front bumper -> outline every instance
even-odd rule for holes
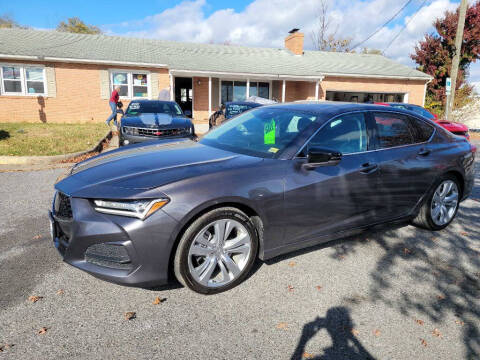
[[[193,139],[193,136],[189,134],[189,135],[168,136],[162,137],[161,137],[139,136],[122,133],[120,141],[123,142],[119,145],[136,144],[134,143],[152,142],[156,142],[164,140],[172,140],[185,138],[186,139]],[[123,143],[126,139],[128,142],[127,144]]]
[[[112,282],[125,285],[145,287],[167,284],[169,280],[169,268],[170,256],[174,242],[174,234],[178,223],[161,209],[156,212],[145,220],[115,215],[111,215],[99,213],[94,210],[89,200],[69,197],[72,211],[72,218],[64,218],[55,213],[55,206],[49,214],[53,242],[65,262],[91,274],[96,277]]]

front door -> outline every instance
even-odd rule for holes
[[[174,85],[175,93],[175,99],[185,114],[186,110],[192,114],[193,95],[192,82],[192,78],[175,77],[175,87]]]
[[[287,171],[285,200],[286,214],[290,214],[285,240],[286,244],[312,240],[320,236],[354,228],[369,224],[375,220],[375,214],[379,204],[375,195],[379,179],[373,153],[368,151],[369,147],[369,135],[365,113],[352,113],[335,118],[326,124],[308,143],[298,158],[291,160],[291,168]],[[337,165],[321,166],[308,170],[301,166],[302,156],[306,156],[309,147],[316,147],[338,151],[342,153],[342,159]]]

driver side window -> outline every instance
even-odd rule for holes
[[[312,138],[307,147],[316,147],[340,152],[343,154],[355,153],[367,151],[367,136],[365,115],[362,113],[355,113],[337,117],[329,122]]]

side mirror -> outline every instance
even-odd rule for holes
[[[340,152],[328,149],[321,148],[313,147],[308,149],[307,157],[307,161],[303,166],[308,169],[313,169],[320,166],[332,166],[336,165],[341,161],[342,155]]]
[[[192,112],[189,110],[185,110],[184,113],[184,115],[188,117],[192,117]]]

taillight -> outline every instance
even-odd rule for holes
[[[471,152],[474,154],[476,153],[477,149],[477,148],[474,144],[470,143]]]

